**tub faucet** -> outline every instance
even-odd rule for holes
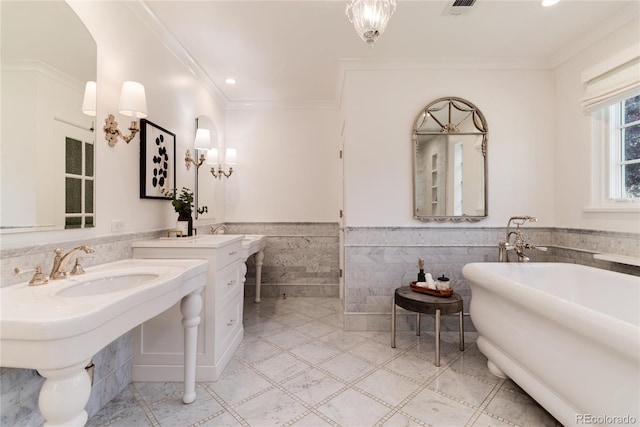
[[[226,229],[226,225],[224,224],[220,224],[216,225],[211,225],[210,228],[209,234],[223,234]]]
[[[547,251],[547,247],[537,247],[526,242],[524,234],[519,227],[527,222],[537,222],[537,218],[529,216],[515,216],[510,218],[507,227],[506,236],[505,241],[499,242],[499,262],[509,262],[509,251],[513,250],[517,256],[517,262],[527,262],[531,259],[523,253],[525,249],[535,249],[543,251]],[[515,230],[511,230],[512,222],[516,226]]]
[[[53,267],[51,273],[49,277],[52,280],[64,279],[67,276],[66,267],[70,259],[78,252],[83,251],[86,253],[92,253],[95,251],[90,247],[84,245],[75,248],[66,253],[67,254],[62,255],[62,251],[59,247],[54,251],[55,255]]]

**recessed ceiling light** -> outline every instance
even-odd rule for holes
[[[541,4],[543,7],[547,7],[552,6],[558,3],[560,1],[558,0],[542,0],[541,3]]]
[[[225,83],[230,84],[228,85],[232,85],[236,84],[236,80],[233,78],[227,78],[226,80],[225,78]]]

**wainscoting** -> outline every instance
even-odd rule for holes
[[[339,297],[339,229],[337,223],[226,223],[226,234],[257,234],[266,236],[266,245],[262,270],[261,295],[267,297],[285,296],[292,297]],[[255,266],[253,256],[247,262],[247,275],[245,285],[245,297],[255,297]]]
[[[404,286],[417,278],[417,258],[425,260],[425,272],[431,273],[434,278],[444,275],[450,278],[453,289],[464,298],[464,312],[468,314],[471,294],[468,286],[462,275],[462,268],[465,264],[475,262],[496,262],[498,258],[498,243],[505,238],[505,228],[417,227],[346,227],[345,232],[345,330],[386,330],[390,328],[390,316],[393,292],[397,287]],[[593,254],[601,252],[640,257],[640,238],[639,234],[553,228],[525,228],[525,235],[530,243],[549,248],[545,252],[533,250],[527,252],[533,262],[567,262],[583,264],[640,276],[640,267],[626,265],[593,259]],[[406,312],[398,317],[398,330],[415,330],[415,315]],[[456,316],[444,316],[441,329],[455,331],[458,327]],[[422,326],[424,330],[434,330],[432,316],[425,316]],[[465,330],[476,330],[467,314],[465,318]]]

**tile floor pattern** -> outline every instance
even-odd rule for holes
[[[286,426],[304,427],[417,426],[561,426],[558,422],[513,382],[496,378],[486,369],[486,359],[477,348],[473,332],[465,335],[466,350],[460,353],[457,333],[443,333],[441,348],[441,368],[434,367],[434,336],[425,332],[418,338],[414,332],[398,332],[395,349],[390,348],[390,332],[352,332],[343,330],[340,300],[333,298],[264,298],[261,303],[246,302],[244,316],[245,338],[218,382],[197,383],[197,400],[189,406],[181,403],[182,383],[140,382],[133,383],[88,421],[88,426],[163,426],[252,426],[259,427]]]

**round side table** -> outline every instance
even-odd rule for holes
[[[413,291],[409,286],[396,288],[394,295],[394,299],[392,307],[392,318],[391,347],[395,349],[396,321],[396,306],[412,311],[417,313],[416,328],[416,335],[420,336],[420,318],[421,314],[431,314],[435,315],[435,331],[436,335],[435,362],[435,366],[440,367],[440,317],[442,314],[446,315],[459,314],[459,323],[460,351],[464,351],[463,306],[463,301],[460,295],[454,292],[450,297],[438,297]]]

